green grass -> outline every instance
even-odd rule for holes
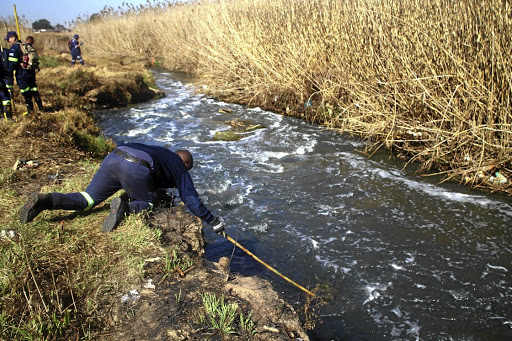
[[[113,293],[123,289],[133,280],[142,276],[142,265],[145,252],[153,243],[157,243],[158,235],[146,225],[142,215],[129,216],[117,230],[109,234],[102,234],[101,229],[102,220],[108,215],[108,202],[87,213],[74,214],[69,211],[44,211],[28,224],[18,223],[18,210],[26,198],[18,196],[15,192],[2,189],[0,193],[2,200],[0,204],[0,229],[14,229],[20,234],[18,241],[6,239],[0,241],[0,340],[94,339],[94,331],[102,328],[101,312]],[[77,171],[87,175],[73,178],[61,185],[43,187],[41,192],[63,192],[82,191],[98,167],[97,163],[84,162],[77,165]]]
[[[0,186],[1,186],[7,183],[16,181],[17,179],[17,177],[14,171],[10,168],[5,168],[0,170]]]
[[[246,318],[243,313],[240,313],[240,324],[243,329],[250,335],[252,335],[256,334],[257,331],[256,330],[254,321],[252,319],[252,314],[253,312],[251,311]]]
[[[179,250],[175,247],[171,249],[170,253],[166,255],[164,262],[164,270],[166,274],[164,278],[177,272],[183,272],[189,269],[195,265],[192,260],[184,258],[178,251]]]
[[[75,145],[80,149],[90,152],[96,156],[103,156],[112,150],[113,150],[113,146],[112,142],[101,135],[97,136],[92,135],[88,131],[84,130],[77,130],[72,134]]]
[[[56,67],[62,65],[68,65],[69,62],[66,60],[60,60],[56,57],[52,56],[46,56],[40,55],[39,58],[40,66],[41,68],[48,67]]]
[[[236,332],[236,328],[234,326],[235,317],[238,309],[238,305],[233,303],[230,304],[226,303],[222,295],[219,299],[215,293],[203,293],[201,294],[204,310],[205,308],[205,315],[200,316],[200,322],[203,326],[213,330],[217,330],[223,334],[232,334]]]

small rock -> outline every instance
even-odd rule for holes
[[[230,264],[230,259],[227,257],[221,257],[218,262],[220,267],[227,270],[229,268]]]
[[[275,333],[279,333],[279,329],[273,327],[267,326],[263,326],[262,329],[266,331]]]

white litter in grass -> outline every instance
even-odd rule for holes
[[[140,299],[140,295],[137,289],[133,289],[123,296],[122,295],[121,302],[124,303],[125,303],[129,301],[133,301],[134,302],[139,300]]]
[[[155,289],[155,285],[152,283],[152,279],[148,279],[148,282],[144,284],[144,288],[149,289]]]

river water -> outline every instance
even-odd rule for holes
[[[203,202],[215,213],[225,217],[228,234],[269,264],[298,283],[311,289],[318,284],[329,286],[332,296],[318,311],[322,321],[309,333],[312,340],[512,340],[512,200],[507,197],[469,190],[455,184],[439,184],[439,178],[417,176],[383,154],[368,158],[356,152],[365,145],[360,141],[296,119],[282,116],[256,108],[224,103],[196,93],[183,75],[155,71],[156,84],[166,93],[167,97],[126,109],[98,113],[99,123],[105,134],[117,143],[140,142],[162,145],[172,150],[187,149],[193,153],[196,162],[191,174]],[[237,249],[232,262],[232,272],[267,278],[287,300],[297,306],[304,302],[306,294],[266,269]],[[214,132],[230,128],[225,122],[236,118],[248,120],[265,126],[235,142],[213,142]],[[205,228],[207,258],[214,261],[223,256],[231,256],[234,245]],[[230,109],[232,113],[219,113],[222,108]]]

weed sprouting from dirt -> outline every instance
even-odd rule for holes
[[[254,321],[252,320],[252,316],[253,312],[251,310],[247,316],[248,317],[244,317],[243,311],[240,315],[240,324],[243,329],[250,335],[254,335],[257,331],[256,330]]]
[[[184,273],[191,268],[194,264],[193,260],[188,259],[185,257],[180,255],[176,246],[166,255],[164,262],[164,273],[165,271],[164,280],[168,275],[178,274],[184,277]]]
[[[231,334],[236,333],[233,324],[238,309],[238,305],[233,303],[227,304],[223,297],[218,298],[215,293],[203,293],[201,296],[206,315],[201,320],[204,327],[221,332],[223,334]]]

